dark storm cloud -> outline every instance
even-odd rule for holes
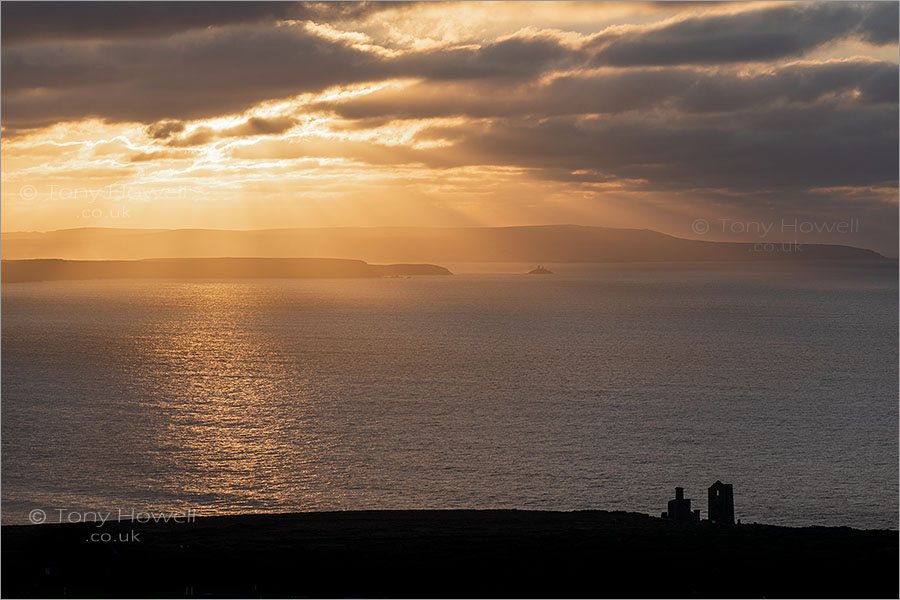
[[[364,17],[373,12],[393,8],[396,3],[390,2],[229,2],[162,1],[158,2],[76,2],[72,1],[50,2],[13,1],[2,3],[2,41],[4,46],[47,40],[116,39],[163,37],[191,29],[238,24],[249,24],[284,19],[337,21]]]
[[[696,64],[718,64],[732,62],[764,61],[801,55],[831,41],[852,37],[875,44],[894,43],[898,38],[898,4],[894,2],[868,2],[864,3],[823,2],[784,5],[723,15],[701,15],[661,26],[600,34],[585,47],[596,51],[595,64],[622,66]]]

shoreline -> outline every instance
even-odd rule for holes
[[[122,522],[2,526],[5,571],[1,590],[5,597],[47,597],[67,595],[103,597],[215,596],[398,597],[416,596],[729,597],[897,597],[898,531],[823,527],[794,528],[755,524],[728,526],[674,522],[638,513],[597,511],[451,510],[397,510],[262,514],[201,517],[190,523],[146,523]],[[111,540],[89,539],[97,533],[110,533]]]

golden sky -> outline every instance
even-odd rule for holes
[[[812,239],[897,252],[897,3],[251,3],[149,3],[2,3],[2,230],[6,232],[80,227],[219,228],[408,225],[445,226],[569,223],[656,229],[676,236],[697,237],[691,226],[698,218],[713,223],[707,239],[747,239],[742,228],[731,225],[798,219],[822,224],[854,218],[860,223],[856,234],[815,234]]]

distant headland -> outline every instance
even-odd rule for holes
[[[112,260],[156,258],[243,257],[276,257],[321,256],[377,262],[452,263],[520,262],[533,264],[595,262],[738,261],[885,260],[884,256],[870,250],[841,245],[811,244],[765,239],[757,243],[720,242],[679,238],[646,229],[623,229],[569,225],[446,228],[402,227],[348,228],[308,228],[252,230],[82,228],[44,232],[11,232],[0,235],[0,248],[4,259],[27,259],[42,258]]]
[[[440,266],[425,264],[372,265],[360,260],[309,258],[175,258],[170,259],[74,261],[54,259],[2,260],[2,283],[62,280],[134,279],[249,279],[272,278],[356,278],[395,277],[419,275],[452,275],[449,270]]]

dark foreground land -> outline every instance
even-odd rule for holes
[[[381,596],[464,597],[898,597],[898,533],[894,531],[862,531],[843,528],[787,528],[758,525],[716,526],[706,523],[675,523],[635,513],[490,511],[380,511],[199,518],[194,523],[142,524],[129,522],[2,527],[2,597],[171,597],[188,595],[226,597],[377,597]],[[132,530],[138,535],[138,541],[88,541],[97,532],[129,540]]]

